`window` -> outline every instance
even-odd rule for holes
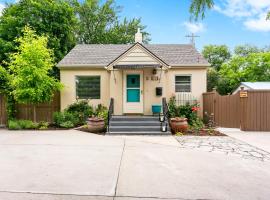
[[[100,99],[100,76],[76,76],[76,95],[78,99]]]
[[[191,76],[175,76],[175,92],[191,92]]]

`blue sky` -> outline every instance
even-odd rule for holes
[[[122,6],[121,18],[127,17],[129,19],[134,17],[142,19],[142,23],[147,26],[147,30],[151,35],[151,43],[189,43],[189,39],[184,36],[192,32],[193,32],[201,37],[196,39],[196,46],[200,51],[204,45],[211,44],[225,44],[232,48],[237,45],[242,44],[251,44],[263,47],[263,46],[270,45],[270,21],[265,21],[265,16],[268,10],[270,10],[270,0],[217,0],[215,8],[207,13],[205,19],[195,23],[189,21],[189,14],[188,12],[190,0],[116,0],[117,5]],[[0,4],[5,2],[8,0],[0,0]]]

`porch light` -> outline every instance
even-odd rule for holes
[[[157,69],[154,68],[152,72],[153,75],[156,75],[157,73]]]
[[[159,113],[159,118],[160,122],[164,122],[165,118],[164,119],[164,115],[160,114]]]
[[[162,122],[161,125],[161,131],[163,132],[167,132],[167,123],[166,122]]]

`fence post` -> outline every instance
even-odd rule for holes
[[[216,101],[217,97],[216,99],[217,93],[217,92],[216,88],[213,88],[214,95],[213,96],[213,115],[214,113],[213,119],[215,123],[216,121]]]
[[[245,99],[247,99],[241,96],[243,95],[241,95],[244,91],[244,87],[241,87],[241,89],[239,93],[237,94],[239,94],[240,102],[240,130],[244,130],[246,129],[245,124],[246,111],[245,108],[246,108],[245,105]],[[246,91],[245,91],[246,93],[248,92]]]

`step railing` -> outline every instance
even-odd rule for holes
[[[164,117],[164,121],[166,124],[166,129],[168,130],[169,119],[170,117],[168,105],[166,99],[167,98],[162,98],[162,110]]]
[[[114,112],[114,99],[112,98],[111,97],[108,111],[108,115],[107,128],[107,132],[111,131],[110,130],[110,121]]]

